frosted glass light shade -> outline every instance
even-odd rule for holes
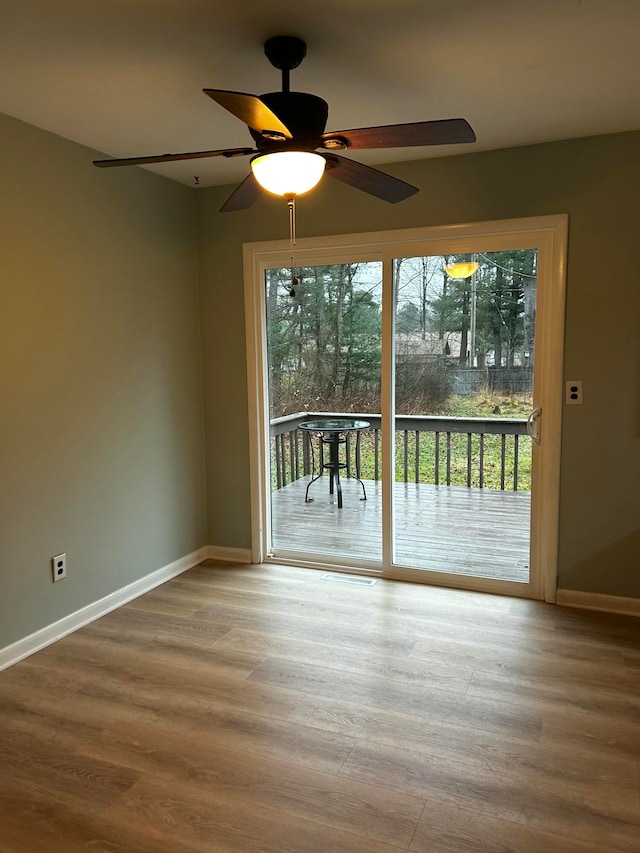
[[[445,269],[449,276],[456,279],[465,279],[470,277],[477,269],[479,265],[478,262],[459,262],[446,266]]]
[[[269,192],[283,196],[303,194],[317,185],[323,174],[326,162],[322,156],[313,152],[291,151],[281,151],[258,156],[252,159],[251,166],[254,176],[260,185]]]

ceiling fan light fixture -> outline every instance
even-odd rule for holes
[[[254,158],[251,162],[252,171],[229,196],[220,209],[225,212],[247,209],[258,199],[263,189],[290,201],[314,188],[328,167],[331,177],[386,202],[395,204],[417,193],[418,188],[389,174],[334,152],[355,149],[406,148],[474,142],[477,137],[464,118],[434,120],[325,132],[329,104],[319,96],[290,89],[290,71],[298,66],[306,54],[306,43],[298,37],[285,35],[268,38],[264,46],[265,54],[271,65],[282,72],[282,90],[258,95],[224,89],[203,89],[204,93],[246,126],[256,147],[224,149],[99,160],[94,161],[95,166],[155,165],[167,162],[215,157],[231,158],[248,155]]]
[[[251,161],[251,166],[254,176],[259,184],[270,193],[283,196],[300,195],[314,188],[319,182],[323,175],[326,163],[324,157],[313,152],[303,151],[281,151],[256,156]]]

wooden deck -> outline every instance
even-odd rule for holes
[[[400,565],[434,571],[525,582],[529,580],[530,493],[468,488],[397,483],[395,489],[396,562]],[[382,486],[381,482],[365,481],[367,500],[362,502],[362,489],[356,480],[343,478],[343,507],[339,510],[335,495],[329,495],[328,478],[324,477],[311,485],[309,495],[313,500],[305,504],[305,490],[310,478],[305,477],[272,493],[272,543],[275,551],[295,551],[313,554],[338,554],[351,559],[381,560]]]

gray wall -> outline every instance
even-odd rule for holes
[[[584,406],[565,409],[562,440],[559,587],[640,598],[640,430],[638,238],[640,219],[637,195],[640,184],[640,133],[630,133],[394,165],[388,170],[422,188],[419,194],[393,207],[329,179],[298,203],[298,237],[314,236],[564,213],[570,214],[565,376],[584,381]],[[217,212],[232,187],[199,191],[200,273],[208,460],[209,544],[250,548],[250,474],[248,464],[248,425],[242,268],[242,243],[287,238],[288,226],[285,204],[274,199],[262,199],[249,211],[223,215]]]
[[[70,613],[206,544],[201,364],[198,320],[195,194],[189,189],[138,169],[99,171],[90,164],[94,152],[9,118],[0,116],[0,465],[0,648]],[[68,579],[53,585],[49,558],[64,551],[68,556]]]

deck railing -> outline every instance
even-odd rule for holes
[[[444,417],[396,415],[396,481],[510,490],[530,490],[530,444],[519,439],[527,434],[526,419]],[[347,436],[345,461],[347,477],[353,471],[358,478],[381,480],[381,416],[376,414],[301,412],[272,420],[270,424],[272,488],[281,488],[291,482],[311,473],[318,473],[320,461],[311,436],[298,428],[302,421],[325,417],[347,417],[367,420],[371,425],[368,431]]]

